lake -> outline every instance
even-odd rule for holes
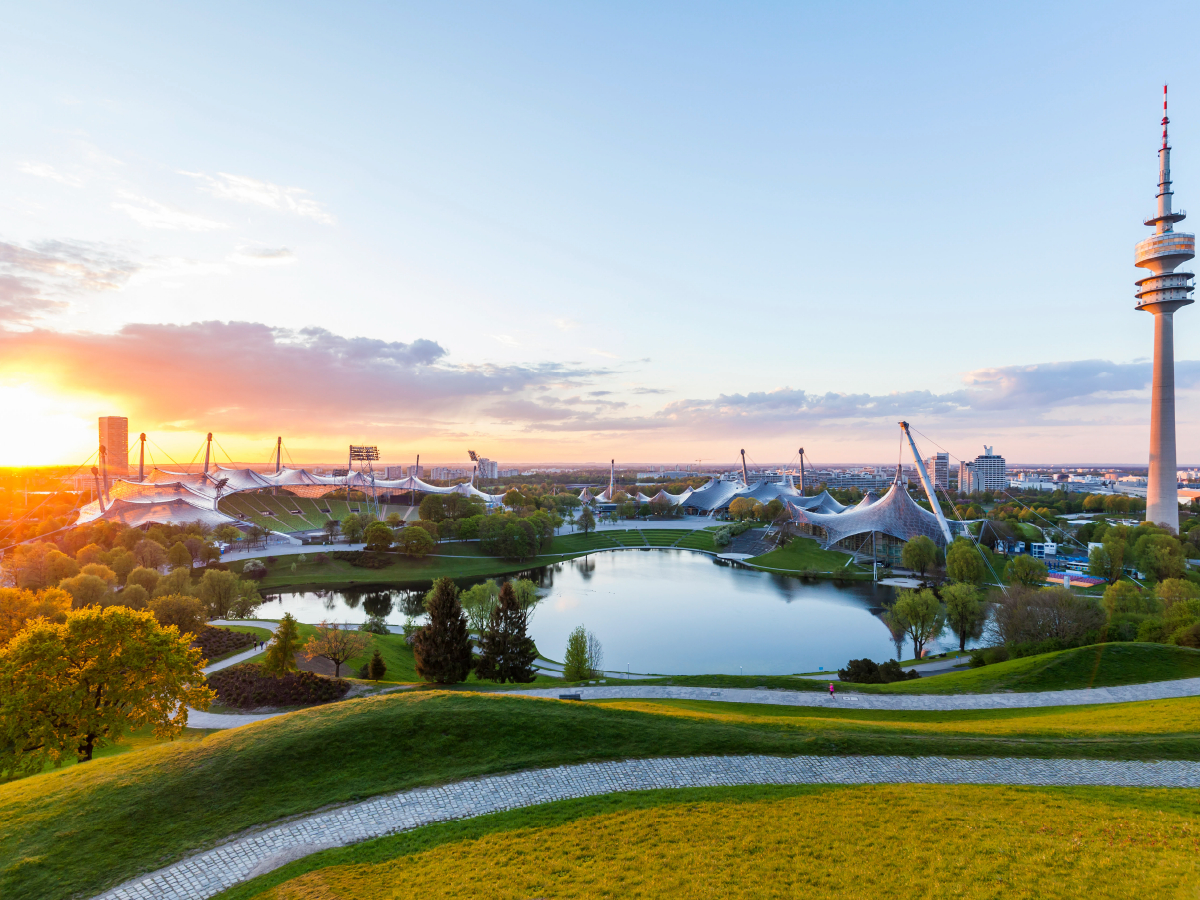
[[[569,632],[579,624],[596,634],[603,646],[605,669],[660,674],[785,674],[842,668],[850,658],[868,657],[879,662],[898,655],[888,630],[876,614],[893,589],[860,582],[844,584],[779,575],[726,564],[705,555],[678,550],[603,552],[525,573],[539,583],[545,595],[531,616],[530,631],[543,655],[561,661]],[[370,614],[383,615],[390,625],[402,625],[408,614],[420,620],[422,591],[376,589],[272,593],[258,614],[271,619],[290,611],[300,622],[314,624],[320,621],[360,623]],[[948,632],[934,651],[956,647],[956,640]],[[903,656],[911,657],[911,644],[904,645]]]

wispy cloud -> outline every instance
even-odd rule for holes
[[[580,323],[571,319],[561,318],[555,319],[555,324],[557,328],[563,331],[568,331],[576,329],[580,327]]]
[[[589,348],[588,352],[592,355],[614,359],[619,359],[618,355],[610,352],[595,348]]]
[[[213,196],[242,203],[255,205],[277,211],[312,219],[323,224],[334,224],[336,220],[305,190],[297,187],[287,187],[243,176],[222,173],[212,176],[205,173],[181,172],[197,180],[201,188]]]
[[[155,229],[203,232],[228,228],[226,224],[189,213],[176,207],[165,205],[149,198],[126,192],[120,194],[123,202],[114,202],[112,207],[128,214],[142,226]]]
[[[503,334],[494,334],[490,336],[495,340],[503,344],[511,346],[518,346],[518,342],[511,336]]]
[[[273,249],[241,247],[236,250],[228,257],[229,261],[243,265],[260,266],[275,266],[293,264],[296,260],[296,256],[292,251],[286,248]]]
[[[87,293],[114,290],[123,286],[142,266],[104,245],[67,241],[46,241],[29,246],[0,242],[0,324],[23,324],[65,307],[67,298]]]
[[[49,164],[36,162],[23,162],[18,165],[18,170],[27,174],[53,181],[71,187],[82,187],[83,179],[77,176],[61,172]]]

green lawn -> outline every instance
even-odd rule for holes
[[[867,571],[853,563],[847,564],[851,558],[849,554],[821,549],[817,541],[813,539],[796,537],[780,548],[749,560],[750,564],[770,569],[799,572],[809,571],[820,572],[831,572],[837,574],[860,574]]]
[[[164,744],[0,785],[0,896],[51,898],[90,895],[138,873],[156,868],[254,825],[386,792],[493,773],[603,759],[732,753],[853,755],[866,754],[1192,759],[1200,755],[1195,728],[1185,734],[1136,735],[1102,734],[1076,741],[1033,735],[958,734],[862,720],[839,727],[803,728],[789,722],[695,718],[598,705],[460,692],[428,692],[394,694],[326,705],[209,736],[198,742]]]
[[[1140,643],[1108,643],[1013,660],[988,666],[886,685],[861,685],[837,681],[836,670],[828,675],[839,691],[893,694],[956,694],[1042,691],[1101,687],[1200,677],[1200,650],[1167,645]],[[828,690],[828,681],[781,676],[694,675],[649,679],[625,683],[694,686],[760,688],[815,691]]]

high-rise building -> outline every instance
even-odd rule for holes
[[[1135,266],[1148,269],[1152,274],[1137,281],[1137,307],[1154,315],[1154,351],[1152,369],[1151,424],[1146,521],[1166,525],[1177,530],[1179,525],[1175,418],[1173,340],[1173,313],[1192,302],[1192,273],[1175,271],[1176,267],[1195,256],[1195,235],[1173,231],[1174,224],[1186,218],[1182,211],[1172,211],[1172,199],[1166,89],[1164,85],[1163,127],[1156,215],[1144,220],[1144,225],[1155,226],[1155,234],[1136,244]]]
[[[949,453],[939,451],[925,461],[927,473],[935,488],[948,489],[950,468]]]
[[[993,448],[985,445],[983,455],[977,456],[972,462],[963,461],[960,465],[959,490],[964,493],[1005,490],[1008,486],[1008,479],[1005,458],[993,453]]]
[[[483,457],[479,457],[478,462],[478,478],[481,480],[494,480],[498,478],[498,462]]]
[[[99,418],[99,445],[106,450],[107,469],[110,475],[128,475],[128,421],[127,417],[109,416]]]

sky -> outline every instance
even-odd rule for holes
[[[1133,249],[1154,209],[1163,83],[1170,83],[1175,205],[1200,206],[1200,78],[1192,55],[1171,40],[1200,26],[1200,6],[1171,5],[1165,32],[1135,4],[504,3],[182,4],[14,4],[0,34],[6,125],[0,167],[0,465],[81,463],[96,449],[96,416],[125,415],[168,458],[187,462],[209,430],[235,460],[266,463],[278,435],[294,463],[340,460],[348,443],[377,444],[388,462],[466,463],[468,448],[503,463],[637,462],[730,464],[742,447],[757,464],[790,463],[801,445],[813,464],[895,462],[902,417],[921,432],[922,448],[972,458],[987,444],[1015,463],[1146,463],[1152,316],[1135,311]],[[1180,464],[1200,464],[1200,311],[1185,309],[1175,317]]]

